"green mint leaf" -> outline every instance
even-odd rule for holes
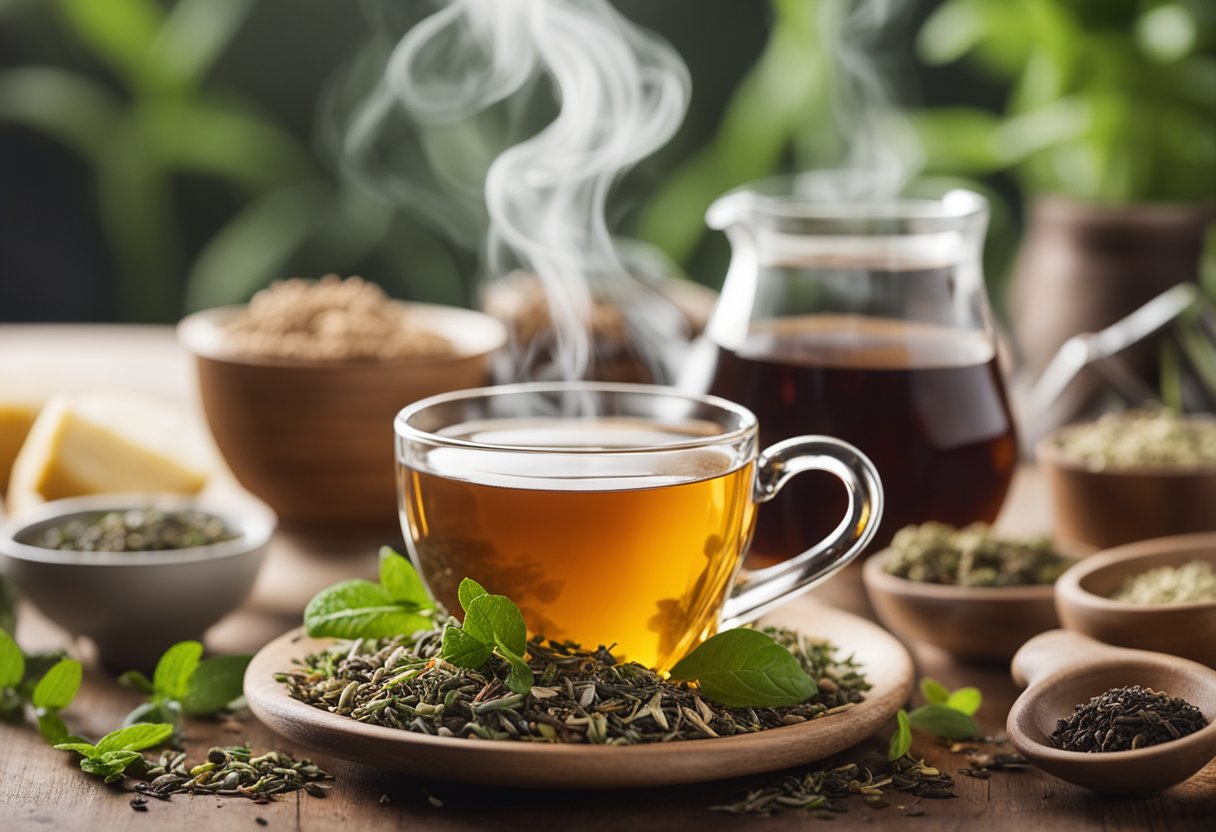
[[[965,687],[952,691],[944,704],[948,707],[961,712],[972,717],[979,709],[982,703],[982,694],[977,687]]]
[[[40,713],[37,718],[38,731],[49,745],[56,746],[68,742],[70,735],[65,723],[55,710],[44,713]]]
[[[137,691],[146,695],[152,695],[154,692],[154,687],[152,681],[144,674],[137,670],[129,670],[122,673],[118,678],[119,684]]]
[[[80,687],[82,679],[82,667],[80,663],[71,659],[62,659],[43,675],[33,690],[31,701],[35,708],[51,711],[57,711],[67,707],[74,699]]]
[[[478,582],[466,576],[462,581],[458,589],[458,599],[462,609],[467,611],[470,604],[474,598],[489,594]]]
[[[415,611],[434,609],[434,603],[420,576],[412,564],[404,557],[388,546],[384,546],[379,550],[380,566],[380,583],[393,600],[404,605],[413,605]]]
[[[509,649],[500,641],[496,644],[498,652],[509,662],[511,669],[505,686],[513,692],[520,694],[526,694],[530,692],[534,683],[534,676],[530,667],[522,657]]]
[[[182,710],[187,714],[196,716],[213,714],[225,708],[229,703],[243,695],[243,681],[245,670],[252,659],[252,655],[230,655],[212,658],[202,661],[191,676],[186,694],[181,700]]]
[[[0,574],[0,629],[15,637],[16,617],[16,608],[18,600],[18,594],[15,586]]]
[[[88,759],[94,759],[99,756],[99,752],[95,746],[86,742],[79,742],[69,741],[55,744],[53,747],[57,750],[66,751],[72,751],[77,753]]]
[[[25,671],[20,688],[21,695],[26,699],[30,699],[37,684],[46,673],[68,655],[65,650],[55,650],[51,651],[37,651],[25,655]]]
[[[304,621],[307,633],[314,637],[328,636],[342,638],[375,638],[414,633],[418,630],[430,628],[433,624],[431,617],[419,612],[414,604],[399,603],[381,585],[361,579],[350,579],[324,589],[311,599],[305,610]]]
[[[180,726],[181,704],[175,700],[157,700],[143,703],[132,710],[123,720],[122,727],[126,728],[142,723],[163,723],[172,725],[176,731]]]
[[[902,707],[897,713],[897,728],[895,733],[891,738],[888,751],[888,760],[893,761],[899,759],[909,753],[912,741],[911,728],[908,714]]]
[[[701,644],[672,668],[671,679],[697,682],[706,696],[728,707],[774,707],[805,702],[816,690],[815,683],[790,652],[764,633],[749,629],[736,629],[720,633]]]
[[[908,715],[911,726],[943,738],[953,740],[965,740],[977,737],[980,733],[978,723],[971,716],[942,704],[928,704],[914,710]]]
[[[512,653],[521,656],[526,652],[526,626],[521,612],[513,602],[504,596],[485,594],[474,597],[467,606],[463,628],[466,634],[489,646],[500,645]]]
[[[179,700],[185,695],[190,677],[199,663],[203,652],[203,645],[196,641],[183,641],[168,648],[157,663],[152,681],[155,694],[164,698]]]
[[[87,773],[105,777],[107,783],[116,781],[121,778],[123,773],[132,763],[141,758],[139,752],[127,750],[117,750],[101,754],[97,757],[82,759],[80,764],[82,769]]]
[[[19,686],[25,674],[25,657],[16,643],[6,630],[0,630],[0,688],[15,688]]]
[[[139,751],[162,743],[172,735],[174,729],[173,725],[164,723],[140,723],[109,733],[96,744],[96,750],[99,756],[114,751]]]
[[[920,685],[921,692],[927,703],[932,704],[945,704],[949,698],[950,692],[943,684],[934,679],[926,677],[921,680]]]
[[[448,622],[444,630],[441,651],[441,657],[455,666],[471,669],[483,667],[490,658],[493,651],[492,645],[486,644],[475,638],[458,626]]]

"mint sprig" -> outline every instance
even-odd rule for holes
[[[148,695],[148,701],[138,706],[127,715],[123,725],[129,726],[140,723],[167,723],[178,729],[182,713],[194,716],[210,715],[225,709],[243,695],[243,678],[245,669],[252,657],[248,655],[228,655],[202,660],[203,645],[196,641],[183,641],[172,646],[160,657],[151,680],[138,671],[127,671],[118,679],[121,683]]]
[[[71,737],[59,713],[73,701],[79,689],[82,678],[82,666],[77,662],[67,658],[60,652],[26,656],[6,630],[0,630],[0,718],[17,721],[21,719],[26,701],[33,706],[41,735],[51,744],[63,742]]]
[[[911,730],[916,729],[946,739],[956,741],[972,739],[980,735],[980,728],[973,716],[982,704],[982,695],[978,688],[966,687],[951,691],[935,679],[925,678],[920,682],[920,689],[927,703],[909,712],[901,708],[897,714],[897,729],[889,744],[888,756],[891,761],[908,754],[912,742]]]
[[[495,653],[508,662],[511,669],[505,685],[514,693],[525,694],[531,691],[535,677],[524,658],[527,644],[526,627],[522,614],[514,602],[504,596],[489,594],[481,585],[466,577],[458,589],[458,598],[466,615],[462,626],[450,620],[445,627],[441,649],[441,657],[456,666],[474,669],[482,668]]]
[[[762,632],[749,629],[735,629],[722,632],[705,641],[677,663],[671,670],[672,680],[696,681],[705,696],[727,707],[776,707],[803,703],[817,692],[817,686],[790,651]]]
[[[312,637],[375,638],[409,634],[433,627],[436,607],[419,575],[409,561],[389,547],[385,546],[380,549],[380,583],[357,579],[342,581],[323,590],[311,599],[305,609],[304,623],[307,633]]]
[[[124,773],[131,764],[142,758],[140,751],[164,743],[174,732],[174,726],[169,724],[138,723],[118,730],[106,735],[95,745],[82,741],[63,742],[54,746],[57,750],[72,751],[81,755],[80,767],[87,773],[104,777],[107,784],[123,778]]]

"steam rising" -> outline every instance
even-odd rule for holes
[[[629,23],[605,0],[435,0],[432,13],[411,27],[390,51],[381,81],[349,116],[341,148],[349,170],[399,204],[411,207],[460,243],[484,235],[487,268],[500,276],[517,267],[535,271],[545,287],[555,333],[557,362],[564,378],[581,378],[590,363],[589,323],[593,292],[632,308],[634,329],[665,327],[671,322],[646,317],[664,314],[661,304],[632,301],[637,287],[610,233],[604,213],[613,185],[626,170],[665,143],[679,126],[689,101],[690,81],[685,66],[669,44]],[[520,136],[526,114],[537,110],[538,91],[548,92],[557,114],[535,135]]]

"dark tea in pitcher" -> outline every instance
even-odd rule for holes
[[[959,525],[996,518],[1016,465],[1016,439],[992,344],[986,334],[896,319],[822,313],[753,322],[741,349],[717,349],[710,392],[745,405],[759,416],[761,446],[801,434],[826,434],[851,442],[875,462],[886,493],[885,512],[871,551],[887,544],[897,529],[931,519]],[[765,565],[790,557],[835,528],[845,513],[846,497],[837,480],[817,472],[791,481],[775,499],[761,506],[750,551],[754,565]]]

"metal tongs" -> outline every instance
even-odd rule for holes
[[[1127,402],[1160,401],[1161,395],[1153,389],[1118,357],[1121,353],[1184,318],[1188,323],[1187,329],[1178,336],[1181,349],[1199,381],[1211,396],[1216,396],[1216,309],[1194,283],[1181,283],[1167,290],[1116,323],[1100,331],[1075,335],[1063,344],[1031,389],[1027,402],[1032,425],[1041,428],[1081,373],[1092,366]],[[1034,435],[1040,435],[1047,430],[1037,430]],[[1177,353],[1169,353],[1177,361]]]

